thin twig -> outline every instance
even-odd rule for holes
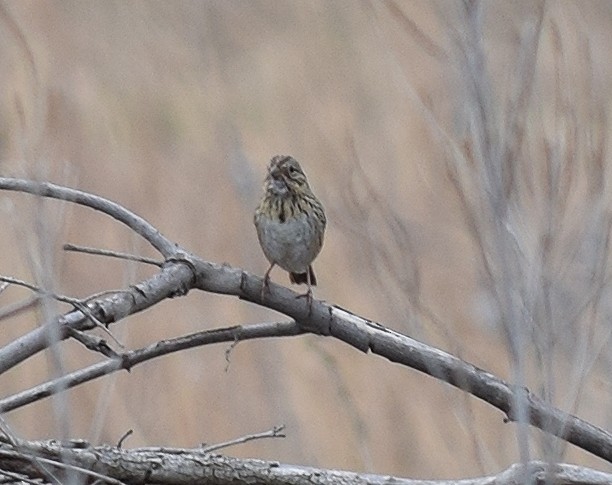
[[[13,446],[17,446],[18,441],[14,434],[14,433],[6,421],[3,416],[0,416],[0,430],[4,435],[9,443]]]
[[[133,429],[129,429],[118,441],[117,446],[117,448],[122,448],[122,446],[125,441],[129,436],[133,434]]]
[[[40,296],[36,294],[29,297],[21,301],[8,305],[0,310],[0,320],[7,319],[17,315],[22,312],[27,310],[33,307],[38,304],[40,300]]]
[[[19,447],[21,440],[16,437],[16,436],[4,418],[0,415],[0,429],[6,438],[7,442],[16,449],[19,449]],[[58,485],[60,485],[60,481],[55,477],[53,473],[49,470],[36,458],[32,458],[30,461],[32,465],[36,469],[51,482],[55,483]]]
[[[121,348],[124,349],[125,347],[102,322],[100,322],[90,310],[87,305],[78,300],[73,303],[74,307],[87,316],[95,325],[112,338],[115,343]]]
[[[78,341],[82,344],[87,348],[93,351],[98,352],[110,358],[119,358],[119,354],[118,354],[111,348],[109,346],[104,339],[102,339],[96,336],[89,335],[81,331],[74,329],[70,328],[68,331],[71,337]]]
[[[245,443],[249,441],[268,438],[285,438],[286,436],[283,432],[285,425],[279,425],[281,426],[276,426],[272,429],[264,432],[248,435],[235,439],[213,445],[202,447],[202,452],[212,452],[224,448]]]
[[[115,343],[122,348],[125,348],[123,344],[113,335],[107,327],[94,316],[87,305],[83,303],[83,300],[58,294],[42,289],[35,285],[16,278],[0,275],[0,281],[21,286],[27,288],[41,296],[45,297],[49,297],[61,302],[70,304],[89,318],[95,326],[96,326],[112,338]]]
[[[63,249],[66,251],[79,252],[88,254],[112,257],[125,260],[134,261],[157,266],[158,267],[162,266],[163,262],[150,258],[134,255],[128,253],[118,252],[114,251],[70,244],[64,244]]]
[[[0,470],[0,474],[1,474],[14,480],[13,484],[14,483],[19,483],[23,482],[27,483],[31,485],[41,485],[41,481],[33,480],[28,478],[23,474],[19,473],[15,473],[8,471],[4,470]]]
[[[225,351],[225,355],[226,365],[224,371],[227,373],[231,364],[231,355],[233,351],[237,346],[240,340],[239,340],[238,336],[237,336],[234,341]]]
[[[35,285],[16,278],[11,277],[7,276],[0,276],[0,281],[6,282],[8,284],[12,284],[24,287],[40,295],[44,296],[48,296],[59,301],[72,304],[72,301],[67,300],[73,300],[68,297],[61,296],[48,291],[43,290]]]

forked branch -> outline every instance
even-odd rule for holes
[[[313,301],[311,308],[304,299],[296,298],[296,293],[287,288],[271,283],[264,301],[260,301],[262,279],[237,268],[204,261],[167,240],[150,224],[119,205],[93,195],[54,185],[23,180],[0,178],[0,189],[15,190],[75,202],[103,212],[126,224],[144,237],[161,252],[166,261],[158,274],[128,289],[96,299],[90,303],[91,310],[97,319],[106,324],[118,321],[131,314],[149,307],[166,298],[183,295],[192,289],[235,296],[282,313],[294,319],[300,332],[308,332],[334,337],[364,352],[370,351],[389,360],[420,371],[444,381],[475,396],[500,409],[511,422],[520,415],[526,416],[530,424],[563,439],[612,463],[612,435],[578,418],[551,407],[525,389],[517,389],[493,375],[438,349],[429,346],[333,305],[317,300]],[[58,327],[61,340],[70,337],[68,329],[87,330],[94,326],[80,310],[58,317],[0,349],[0,372],[25,359],[49,345],[46,335],[50,324]],[[96,366],[108,366],[104,372],[97,371],[96,377],[127,366],[125,362],[112,358]],[[241,336],[230,333],[217,341],[239,340]],[[517,403],[525,409],[525,413],[518,414]],[[276,334],[264,336],[282,336],[287,335],[280,331]]]

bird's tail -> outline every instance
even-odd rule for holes
[[[308,275],[305,271],[304,273],[289,273],[291,283],[300,284],[308,284]],[[316,286],[317,282],[313,269],[311,265],[309,265],[308,270],[310,274],[310,280],[311,286]]]

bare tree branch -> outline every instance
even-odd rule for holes
[[[192,283],[193,273],[190,267],[184,264],[170,264],[163,267],[159,273],[129,288],[89,302],[90,312],[100,321],[107,324],[121,320],[130,315],[151,307],[162,300],[186,294]],[[0,349],[0,374],[29,358],[49,346],[48,329],[54,327],[58,328],[58,339],[62,340],[69,337],[68,328],[79,330],[89,330],[95,327],[88,316],[77,310],[55,317],[34,330],[12,341]]]
[[[88,254],[111,257],[131,261],[139,262],[156,266],[161,268],[163,262],[150,258],[119,252],[95,248],[87,247],[71,244],[64,244],[63,249],[66,251],[78,252]]]
[[[86,315],[93,324],[112,338],[119,346],[123,348],[123,344],[91,313],[85,301],[50,292],[30,283],[11,277],[0,275],[0,281],[4,281],[6,285],[12,284],[30,289],[30,290],[43,297],[47,296],[61,302],[68,303]],[[74,333],[70,335],[74,337]]]
[[[279,425],[281,426],[276,426],[272,429],[267,431],[248,435],[224,442],[202,447],[202,451],[210,453],[228,447],[233,446],[255,440],[270,438],[285,438],[286,436],[284,432],[285,425]]]
[[[101,481],[115,485],[126,485],[121,481],[113,478],[90,470],[75,464],[68,464],[64,462],[61,456],[51,459],[40,456],[35,456],[23,451],[23,447],[15,451],[9,450],[4,450],[0,449],[0,462],[6,460],[22,460],[31,463],[38,472],[32,473],[24,470],[24,472],[30,474],[35,477],[49,479],[51,483],[59,485],[63,482],[51,475],[49,470],[45,468],[41,470],[42,465],[61,469],[65,469],[87,477],[94,478]],[[22,471],[23,467],[16,467],[15,471]]]
[[[172,255],[176,250],[176,245],[163,236],[158,230],[144,219],[116,203],[92,194],[46,182],[41,182],[30,180],[0,177],[0,189],[21,192],[73,202],[107,214],[126,225],[146,240],[165,257]]]
[[[102,322],[111,323],[150,306],[166,298],[186,294],[192,287],[209,292],[232,295],[280,312],[296,320],[298,326],[290,329],[293,335],[306,331],[339,339],[364,352],[370,351],[391,361],[405,365],[442,380],[479,398],[501,410],[511,422],[519,418],[518,402],[525,405],[524,417],[528,423],[578,446],[612,463],[612,435],[605,431],[578,418],[548,405],[526,389],[516,388],[488,373],[443,351],[429,346],[337,307],[315,299],[312,305],[287,288],[271,283],[264,302],[260,300],[262,279],[240,269],[201,260],[168,241],[147,222],[118,205],[101,198],[50,184],[42,184],[20,180],[0,178],[0,189],[17,190],[81,203],[106,213],[127,224],[158,247],[167,259],[160,273],[132,288],[92,302],[92,313]],[[54,320],[0,349],[0,372],[48,346],[45,327],[57,324],[61,340],[69,336],[68,327],[79,330],[89,329],[92,325],[82,312],[72,312]],[[70,387],[117,369],[128,368],[154,353],[156,349],[146,348],[135,354],[129,353],[120,360],[110,360],[91,367],[81,374],[73,373],[64,388]],[[220,341],[236,340],[235,328],[200,335],[204,339]],[[53,392],[54,386],[46,384],[42,394]],[[193,337],[186,337],[188,346],[198,345]],[[277,336],[265,327],[265,336]]]
[[[524,465],[514,465],[496,475],[462,480],[415,480],[390,476],[313,468],[252,459],[239,459],[205,452],[201,448],[163,450],[135,449],[129,450],[108,446],[73,446],[55,441],[22,441],[18,450],[7,444],[0,446],[0,468],[27,474],[28,477],[40,477],[40,472],[29,467],[29,460],[32,455],[47,460],[61,461],[84,470],[91,470],[112,483],[124,482],[129,483],[192,484],[196,480],[200,484],[228,485],[238,483],[273,483],[278,485],[304,483],[311,485],[345,484],[350,485],[381,485],[393,483],[399,485],[510,485],[518,483],[554,483],[560,485],[606,485],[612,482],[612,475],[594,470],[565,464],[548,464],[540,462],[531,462]]]
[[[0,400],[0,413],[4,413],[37,401],[102,376],[108,375],[119,370],[130,369],[139,364],[155,358],[175,352],[210,344],[270,337],[284,337],[298,335],[305,332],[294,322],[278,322],[276,323],[262,323],[209,330],[177,338],[157,342],[147,347],[122,354],[117,358],[104,361],[76,371]]]

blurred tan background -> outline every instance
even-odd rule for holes
[[[489,196],[479,178],[489,160],[475,153],[472,82],[490,91],[497,140],[503,142],[511,119],[524,129],[508,166],[515,175],[507,229],[519,249],[507,266],[531,270],[512,275],[518,303],[514,308],[530,326],[519,342],[529,387],[558,406],[608,430],[612,425],[610,315],[607,267],[608,180],[611,91],[612,4],[608,2],[484,2],[481,12],[482,35],[476,34],[462,2],[265,1],[247,2],[3,2],[0,11],[0,159],[2,175],[44,179],[103,195],[146,218],[170,238],[208,260],[227,263],[261,275],[268,268],[251,223],[268,160],[274,154],[291,154],[300,160],[329,217],[325,245],[314,266],[320,283],[314,295],[453,353],[508,380],[512,379],[510,343],[488,279],[503,274],[486,233],[491,223],[485,209],[469,212]],[[502,414],[452,387],[329,339],[306,336],[292,339],[243,342],[234,349],[226,372],[225,345],[204,347],[159,359],[72,390],[66,398],[48,399],[6,415],[15,432],[25,438],[81,437],[96,443],[115,443],[129,428],[135,431],[123,446],[192,446],[223,441],[286,423],[287,439],[259,441],[228,449],[227,453],[290,463],[428,478],[449,478],[494,473],[519,459],[515,424],[504,424]],[[0,199],[2,272],[75,297],[132,284],[151,274],[151,268],[60,250],[65,242],[156,256],[146,244],[110,218],[76,206],[3,192]],[[111,329],[129,349],[208,328],[283,319],[278,315],[232,298],[194,292],[114,325]],[[71,341],[0,376],[4,396],[100,359]],[[611,470],[603,461],[532,432],[531,457],[560,459]],[[2,323],[2,344],[68,307],[52,305]],[[522,105],[507,104],[523,80],[519,64],[533,55],[533,95]],[[464,60],[481,48],[489,78],[471,79]],[[29,296],[24,289],[10,288],[0,295],[0,304],[6,305]],[[526,49],[522,39],[537,30],[537,50]],[[276,269],[273,280],[289,285],[287,275]]]

